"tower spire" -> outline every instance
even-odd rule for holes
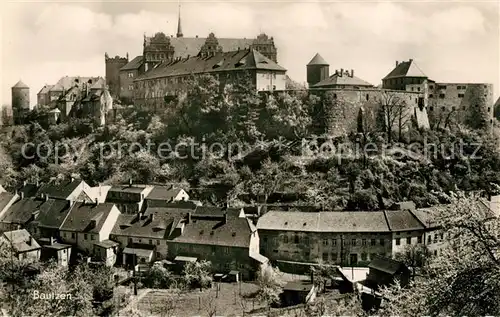
[[[178,7],[178,21],[177,32],[176,37],[178,38],[183,37],[182,29],[181,24],[181,9],[180,0],[179,0]]]

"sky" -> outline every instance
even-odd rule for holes
[[[182,29],[185,37],[205,37],[212,31],[218,37],[238,37],[255,38],[261,31],[273,37],[278,50],[278,63],[287,69],[289,77],[299,82],[306,82],[306,64],[318,52],[329,62],[331,75],[337,69],[353,69],[355,75],[375,85],[394,68],[396,62],[412,58],[428,77],[439,82],[485,82],[494,84],[495,101],[500,94],[500,30],[500,6],[497,0],[475,1],[440,1],[410,0],[393,2],[389,1],[281,1],[277,0],[255,1],[193,1],[181,0]],[[105,76],[104,54],[125,56],[128,51],[130,59],[142,53],[143,34],[151,35],[160,31],[175,37],[179,2],[153,1],[134,2],[128,1],[32,1],[4,2],[0,6],[1,66],[0,70],[1,102],[9,105],[11,100],[11,87],[20,79],[30,87],[31,103],[36,104],[36,94],[44,84],[53,84],[62,76]]]

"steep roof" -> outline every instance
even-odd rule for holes
[[[81,185],[85,181],[81,180],[72,180],[64,182],[59,184],[51,183],[43,184],[37,192],[37,196],[42,195],[47,195],[51,198],[66,199],[74,192],[77,187]]]
[[[8,209],[4,215],[0,220],[0,222],[7,223],[25,224],[31,219],[34,212],[38,211],[40,207],[45,201],[31,197],[27,198],[24,198],[17,201]]]
[[[408,60],[410,61],[405,61],[398,63],[398,64],[388,75],[383,78],[385,79],[393,78],[406,77],[427,77],[419,67],[418,67],[413,59]]]
[[[27,85],[20,80],[11,88],[30,88]]]
[[[136,57],[127,63],[127,64],[120,68],[121,71],[128,70],[135,70],[141,67],[143,63],[143,57],[142,55]]]
[[[358,77],[354,76],[353,74],[352,78],[347,70],[344,74],[336,73],[324,80],[312,86],[313,87],[339,86],[356,86],[373,87],[373,85],[368,82],[363,80]]]
[[[38,93],[39,94],[45,94],[49,92],[54,86],[55,85],[51,85],[45,84]]]
[[[111,203],[104,203],[100,204],[90,203],[77,203],[71,210],[65,220],[60,229],[62,230],[82,232],[95,233],[99,232],[115,205]]]
[[[194,210],[194,214],[205,215],[212,215],[216,216],[217,215],[221,216],[225,214],[226,214],[231,217],[239,217],[240,215],[244,215],[243,210],[242,208],[228,208],[224,207],[202,206],[197,206],[195,212]]]
[[[206,38],[198,38],[183,37],[179,38],[170,38],[170,42],[175,50],[174,54],[174,58],[181,57],[194,56],[198,54],[205,43]],[[217,38],[218,43],[221,48],[223,52],[227,52],[248,49],[254,43],[255,39],[251,39],[223,38]]]
[[[25,197],[32,197],[36,196],[38,191],[41,187],[41,185],[40,184],[26,183],[16,190],[21,194],[21,192],[24,196]]]
[[[70,201],[66,200],[58,199],[47,199],[40,207],[40,211],[39,215],[36,220],[39,226],[43,227],[56,228],[60,228],[71,209],[73,205],[70,205]]]
[[[227,221],[225,224],[222,217],[218,217],[199,215],[191,215],[191,222],[185,224],[184,230],[182,234],[173,238],[169,239],[174,242],[198,244],[225,246],[248,248],[250,245],[250,240],[252,231],[246,218],[240,218],[227,215]]]
[[[206,57],[200,56],[193,56],[185,59],[177,60],[170,62],[164,63],[140,76],[136,80],[150,79],[192,74],[229,71],[236,70],[270,70],[286,72],[286,69],[280,66],[255,50],[239,50],[241,51],[221,52]]]
[[[39,244],[31,236],[26,229],[19,229],[21,230],[16,230],[2,233],[3,235],[12,246],[16,252],[26,252],[39,249],[41,248]]]
[[[318,53],[315,54],[315,55],[307,65],[307,66],[318,65],[329,65],[323,57]]]
[[[385,211],[388,223],[391,231],[412,230],[420,230],[426,227],[419,221],[417,217],[412,214],[409,210],[399,210],[397,211]]]
[[[153,209],[148,209],[142,218],[138,215],[120,214],[111,233],[111,234],[116,235],[126,236],[141,237],[146,239],[150,238],[159,239],[166,239],[169,235],[174,222],[178,219],[184,217],[185,213],[180,213],[170,212],[170,210],[162,208],[155,208]],[[153,221],[151,219],[151,215],[154,215]]]
[[[12,194],[8,192],[4,192],[0,193],[0,212],[10,203],[15,196],[15,194]]]
[[[146,197],[146,199],[155,200],[166,200],[168,201],[175,198],[183,189],[179,188],[175,188],[166,186],[161,186],[155,185],[153,189],[151,191]]]
[[[392,275],[403,269],[404,271],[405,267],[404,263],[391,259],[383,257],[374,257],[376,258],[372,260],[368,266],[371,269],[375,269]]]

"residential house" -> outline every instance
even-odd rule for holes
[[[36,197],[41,185],[39,182],[33,183],[29,183],[25,181],[24,181],[22,186],[17,189],[17,191],[19,195],[23,195],[24,198],[32,197]]]
[[[14,256],[20,260],[26,260],[32,262],[38,261],[40,258],[40,251],[41,247],[33,237],[25,229],[16,230],[5,232],[0,236],[0,245],[4,245],[12,252]]]
[[[33,222],[32,230],[33,235],[37,238],[50,238],[52,237],[60,239],[60,229],[69,213],[75,204],[75,202],[71,200],[49,198],[45,195],[45,201],[39,208],[39,214]]]
[[[82,201],[91,202],[90,198],[86,192],[90,187],[85,181],[72,178],[61,183],[51,182],[41,185],[37,192],[36,196],[40,197],[44,197],[46,196],[50,198],[71,200],[74,201]]]
[[[172,187],[162,186],[155,185],[146,197],[146,203],[147,207],[165,207],[169,203],[179,201],[189,201],[189,196],[186,191],[181,188],[176,188]]]
[[[114,264],[116,257],[114,243],[109,242],[109,236],[120,214],[118,209],[113,203],[105,203],[101,204],[95,203],[86,203],[77,203],[72,207],[60,228],[60,234],[61,240],[65,243],[73,245],[82,251],[89,255],[93,255],[95,248],[95,244],[98,243],[100,247],[106,248],[105,254],[99,253],[97,257],[106,259],[106,262]]]
[[[71,256],[71,252],[72,248],[71,245],[58,242],[55,238],[51,237],[52,238],[40,238],[39,242],[42,248],[41,253],[41,260],[44,261],[55,260],[58,265],[64,266],[68,266],[70,262]]]
[[[295,280],[289,282],[283,287],[283,291],[280,295],[280,299],[282,307],[292,306],[312,302],[316,296],[317,291],[317,287],[312,283],[308,280]]]
[[[14,202],[0,217],[0,231],[8,231],[23,228],[28,230],[28,232],[33,232],[32,223],[38,215],[41,206],[46,200],[32,197],[23,198],[23,192],[21,192],[21,197]]]
[[[377,290],[382,286],[387,286],[393,283],[398,280],[401,286],[405,286],[409,283],[410,275],[410,270],[406,267],[404,263],[388,258],[381,257],[377,257],[372,260],[368,266],[369,268],[369,273],[366,280],[364,284],[368,287]]]
[[[103,203],[106,201],[106,197],[108,192],[111,188],[113,186],[107,185],[103,185],[99,184],[99,186],[91,187],[90,187],[85,191],[93,202],[97,201],[99,203]]]
[[[137,185],[130,183],[129,185],[113,186],[108,190],[106,198],[106,202],[113,203],[117,206],[121,213],[135,214],[145,209],[144,201],[146,196],[153,190],[153,186],[147,185]]]

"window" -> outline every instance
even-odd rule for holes
[[[332,246],[336,246],[337,244],[337,240],[336,239],[332,239]]]
[[[332,253],[331,256],[331,260],[336,262],[337,261],[337,257],[338,257],[337,253]]]
[[[429,94],[429,98],[433,98],[433,94]]]
[[[460,94],[459,92],[458,97],[459,98],[463,98],[464,96],[464,94]]]
[[[133,78],[134,77],[134,73],[132,72],[128,72],[128,78]]]
[[[128,239],[129,244],[133,243],[133,239],[131,238]]]
[[[356,239],[352,239],[351,241],[351,245],[355,246],[356,244]]]
[[[366,239],[362,239],[362,245],[365,246],[367,245],[367,240]]]
[[[86,234],[84,234],[84,239],[87,240],[88,239],[88,235]]]
[[[296,234],[294,237],[294,243],[297,244],[299,243],[299,236]]]
[[[149,239],[149,244],[152,245],[153,243],[151,239]]]
[[[396,245],[400,245],[400,238],[396,238]]]
[[[430,84],[429,89],[434,89],[434,87],[435,86],[431,85]]]
[[[64,249],[63,252],[64,255],[66,253],[66,249]]]
[[[491,110],[491,108],[489,106],[487,109],[487,112],[490,112]]]
[[[310,255],[310,252],[305,252],[305,258],[308,259],[309,259]]]
[[[376,259],[374,258],[378,255],[375,253],[371,253],[370,256],[370,260]]]
[[[328,239],[324,238],[326,239],[323,239],[323,245],[326,246],[328,245]]]
[[[362,253],[361,256],[362,261],[366,261],[367,259],[367,254],[366,253]]]
[[[322,254],[322,257],[323,261],[328,261],[328,252],[327,254],[326,252]]]
[[[432,238],[429,234],[427,241],[428,244],[431,244],[432,242],[431,238],[432,240]]]
[[[76,238],[76,234],[74,233],[72,233],[71,236],[72,239],[75,239]]]
[[[309,244],[309,240],[308,236],[304,236],[303,240],[304,242],[304,244]]]
[[[95,240],[95,236],[93,235],[91,235],[91,240]]]
[[[157,245],[160,245],[160,240],[157,240]]]
[[[420,244],[422,243],[422,237],[420,236],[418,237],[417,238],[417,243]]]
[[[366,94],[366,99],[368,102],[369,98],[369,94]]]
[[[267,237],[264,237],[263,240],[264,243],[267,243]]]
[[[371,239],[371,246],[375,246],[376,244],[376,240],[375,239]]]
[[[384,246],[382,245],[386,244],[384,243],[384,239],[380,239],[380,245]]]
[[[417,91],[419,91],[420,93],[421,88],[419,87],[417,87]]]
[[[455,111],[456,108],[453,106],[452,107],[452,111]]]
[[[211,251],[212,255],[215,255],[216,251],[216,247],[215,246],[211,246]]]
[[[442,241],[444,239],[444,235],[442,232],[440,235],[440,240]]]
[[[134,88],[134,86],[133,85],[129,85],[128,88],[129,90],[133,90]]]
[[[445,94],[441,94],[440,93],[439,98],[444,99],[445,98]]]
[[[285,235],[283,238],[283,241],[284,243],[288,243],[288,236]]]
[[[406,243],[410,245],[411,243],[411,237],[407,237],[406,239]]]
[[[431,106],[429,109],[431,111],[435,110],[433,109],[435,108]]]

